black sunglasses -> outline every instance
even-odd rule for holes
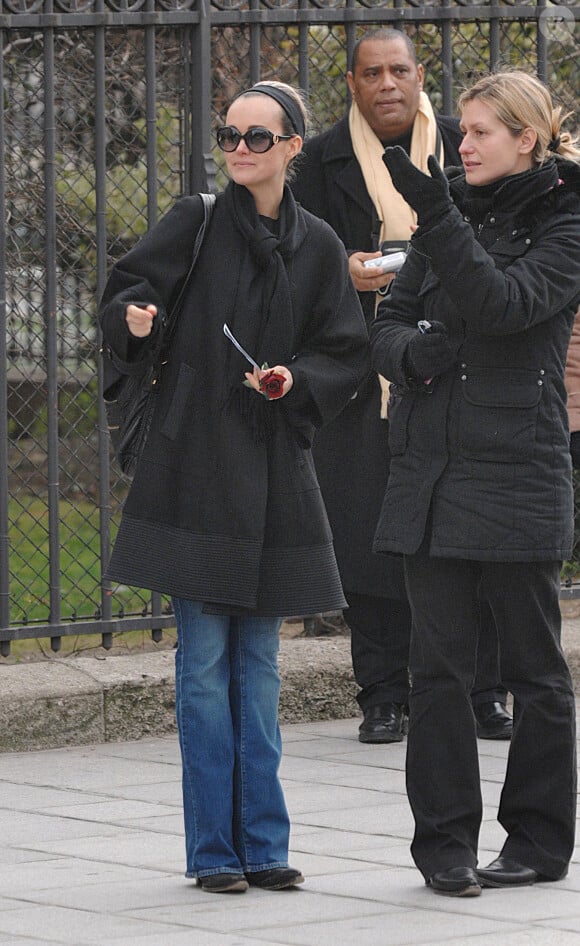
[[[225,152],[234,152],[242,139],[250,151],[256,153],[265,153],[281,140],[287,140],[293,138],[295,134],[287,135],[276,134],[263,127],[256,127],[249,129],[243,136],[235,126],[222,126],[217,131],[217,143],[220,149]]]

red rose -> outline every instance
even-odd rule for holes
[[[261,379],[259,383],[259,390],[269,399],[276,399],[281,397],[284,393],[283,388],[286,378],[281,374],[272,369],[265,374]]]

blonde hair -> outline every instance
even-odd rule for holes
[[[580,162],[580,151],[576,146],[579,140],[562,130],[563,115],[561,106],[554,108],[549,91],[536,77],[520,70],[505,70],[482,78],[472,87],[463,91],[458,100],[458,107],[461,113],[467,103],[479,98],[491,107],[501,122],[506,125],[514,137],[518,137],[527,126],[537,132],[537,141],[531,155],[534,167],[541,165],[554,153],[573,161]]]

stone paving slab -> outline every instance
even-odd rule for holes
[[[358,743],[356,719],[283,724],[284,751],[281,775],[292,820],[291,863],[303,870],[307,882],[299,889],[274,893],[252,889],[243,895],[220,896],[206,893],[184,878],[179,746],[175,734],[46,750],[6,753],[0,756],[0,946],[271,946],[526,946],[580,946],[580,850],[576,849],[570,872],[565,881],[514,890],[484,890],[480,898],[461,900],[433,895],[412,863],[409,847],[413,826],[404,786],[405,743],[370,747]],[[485,807],[479,859],[486,863],[496,855],[504,837],[497,820],[497,780],[507,758],[507,743],[478,742]]]

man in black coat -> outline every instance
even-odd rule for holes
[[[442,164],[461,164],[457,149],[462,138],[456,118],[435,115],[422,89],[424,69],[417,61],[412,43],[404,33],[388,28],[365,33],[355,46],[347,80],[352,101],[348,114],[329,130],[306,143],[293,190],[301,205],[330,223],[349,252],[350,272],[369,326],[374,319],[377,296],[385,293],[395,274],[364,265],[365,261],[381,258],[381,252],[407,246],[414,220],[410,209],[397,194],[379,157],[385,145],[402,145],[416,165],[426,167],[427,153],[435,153]],[[387,384],[372,373],[340,416],[317,435],[314,447],[315,464],[333,532],[340,573],[349,605],[346,617],[350,629],[354,674],[360,689],[357,699],[365,717],[359,730],[359,741],[374,743],[398,742],[404,738],[409,687],[408,664],[411,618],[404,585],[402,559],[394,555],[372,555],[372,543],[389,473]],[[477,680],[472,697],[480,738],[510,739],[513,722],[505,707],[506,692],[499,682],[497,634],[488,610],[483,605]]]

